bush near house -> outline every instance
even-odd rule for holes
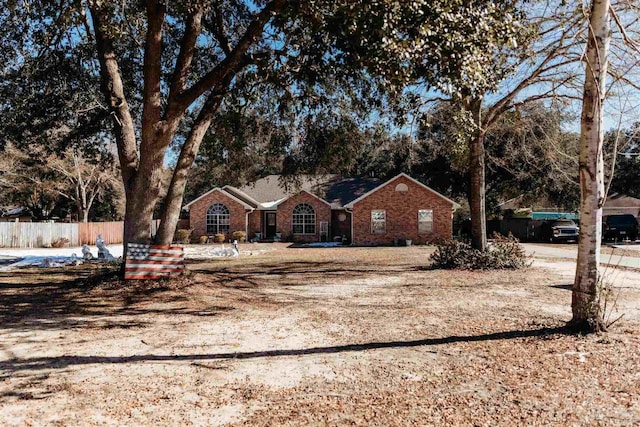
[[[56,248],[61,248],[69,245],[70,241],[69,239],[62,237],[57,239],[56,239],[51,242],[51,247]]]
[[[214,242],[218,243],[222,243],[225,242],[226,238],[226,235],[222,233],[219,233],[214,235]]]
[[[245,242],[246,238],[246,232],[244,231],[236,231],[232,233],[233,240],[237,240],[239,242]]]
[[[190,241],[190,237],[193,230],[189,229],[180,229],[176,231],[176,236],[175,240],[179,243],[189,243]]]
[[[452,240],[446,240],[436,244],[437,248],[430,258],[433,268],[448,269],[484,270],[503,269],[519,269],[528,266],[528,258],[516,238],[511,235],[507,237],[494,233],[493,237],[494,241],[487,250],[483,251],[472,248],[470,243]]]
[[[207,244],[209,240],[209,237],[206,235],[203,235],[199,236],[198,242],[201,244]]]

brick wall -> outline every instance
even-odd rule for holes
[[[236,231],[246,231],[246,211],[245,206],[229,197],[220,191],[214,191],[194,203],[190,207],[190,226],[193,230],[192,236],[197,239],[200,235],[207,235],[206,228],[206,212],[211,205],[217,203],[222,203],[227,206],[230,212],[230,227],[227,239],[231,238],[230,234]]]
[[[255,233],[262,233],[262,219],[263,211],[255,210],[249,214],[249,225],[248,229],[249,229],[247,240],[251,240],[255,235]]]
[[[325,221],[329,224],[328,232],[330,232],[331,209],[329,205],[306,192],[302,192],[284,201],[277,208],[277,231],[282,232],[283,238],[293,238],[294,241],[315,242],[320,240],[320,222]],[[316,217],[316,225],[315,229],[316,233],[312,235],[293,235],[292,224],[292,211],[299,203],[305,203],[310,205],[314,208]],[[327,239],[331,239],[330,235]]]
[[[381,245],[393,243],[394,239],[411,239],[414,244],[422,244],[443,238],[452,238],[452,205],[436,194],[418,185],[402,175],[355,204],[353,208],[353,243],[357,245]],[[372,234],[371,229],[371,210],[386,210],[386,232],[382,234]],[[419,209],[433,209],[433,232],[418,232],[418,213]],[[398,183],[407,185],[407,191],[401,192],[395,190]]]

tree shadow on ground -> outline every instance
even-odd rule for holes
[[[268,263],[256,265],[213,268],[205,265],[199,266],[193,266],[189,269],[195,273],[212,276],[223,286],[232,286],[236,288],[257,288],[264,285],[275,285],[288,287],[307,286],[312,283],[319,282],[330,285],[338,280],[355,280],[369,278],[373,276],[382,277],[396,276],[409,272],[422,270],[422,266],[410,265],[396,265],[384,267],[349,263],[341,263],[333,261],[319,262],[288,261],[290,262]]]
[[[270,350],[247,352],[171,355],[161,355],[149,354],[126,356],[67,356],[24,358],[15,358],[0,362],[0,370],[5,372],[4,376],[23,371],[39,371],[49,369],[57,370],[75,366],[79,366],[95,364],[125,364],[147,362],[192,362],[216,360],[241,360],[267,358],[332,354],[382,349],[392,349],[422,347],[431,347],[449,344],[467,342],[479,342],[537,337],[548,338],[554,335],[574,335],[571,330],[565,326],[545,327],[528,330],[516,330],[478,335],[464,336],[452,336],[437,338],[428,338],[416,340],[406,340],[375,342],[295,349]]]
[[[186,298],[171,291],[176,289],[176,281],[162,281],[131,283],[120,280],[119,269],[115,267],[96,269],[81,268],[63,271],[57,270],[20,270],[7,273],[0,273],[0,328],[27,331],[38,329],[52,329],[84,327],[102,329],[126,329],[148,326],[149,320],[142,320],[142,315],[155,314],[182,314],[204,316],[211,316],[231,309],[230,307],[210,306],[195,308],[180,307],[178,303]],[[144,302],[165,303],[164,306],[145,306]]]
[[[549,287],[559,289],[567,290],[571,291],[573,285],[571,284],[558,284],[554,285],[550,285]]]

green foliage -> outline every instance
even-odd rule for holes
[[[575,210],[579,199],[578,178],[578,136],[563,129],[564,124],[572,117],[558,106],[547,107],[542,103],[530,103],[504,113],[485,134],[487,194],[487,206],[490,211],[499,203],[521,195],[521,202],[526,206],[540,202],[561,206],[569,210]],[[456,107],[444,102],[435,105],[424,115],[417,133],[416,158],[421,160],[413,165],[412,174],[433,188],[447,194],[461,196],[465,194],[468,180],[468,146],[459,140],[459,128],[453,118],[456,114]]]
[[[607,179],[610,179],[611,163],[615,157],[615,165],[614,174],[609,193],[617,193],[627,195],[633,197],[640,198],[640,121],[629,128],[616,131],[608,132],[605,136],[605,144],[604,151],[607,155],[605,158]],[[618,145],[615,147],[616,139]]]
[[[437,244],[436,251],[431,255],[430,259],[434,268],[449,269],[483,270],[506,269],[520,269],[528,266],[528,259],[522,247],[517,239],[512,236],[505,237],[495,233],[493,237],[494,240],[487,250],[483,251],[472,248],[470,244],[465,242],[453,240],[447,240]]]

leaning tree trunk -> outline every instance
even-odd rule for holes
[[[222,100],[222,91],[227,89],[230,79],[226,78],[215,92],[210,94],[191,129],[178,158],[167,193],[165,197],[160,217],[160,225],[155,240],[156,244],[165,245],[171,244],[176,230],[183,201],[186,184],[188,176],[197,154],[202,141]]]
[[[471,218],[471,224],[472,246],[476,249],[484,251],[487,247],[486,224],[485,193],[485,161],[484,134],[481,125],[481,107],[482,103],[481,99],[474,99],[468,103],[467,109],[471,112],[476,129],[470,141],[469,154],[469,198]]]
[[[605,197],[604,189],[603,132],[603,103],[606,89],[607,57],[611,35],[609,16],[610,0],[593,0],[589,21],[589,36],[586,54],[586,74],[584,83],[579,162],[579,169],[581,192],[579,241],[576,274],[572,290],[572,325],[581,330],[595,331],[603,329],[604,325],[600,294],[602,278],[599,269],[602,227],[602,207]]]

